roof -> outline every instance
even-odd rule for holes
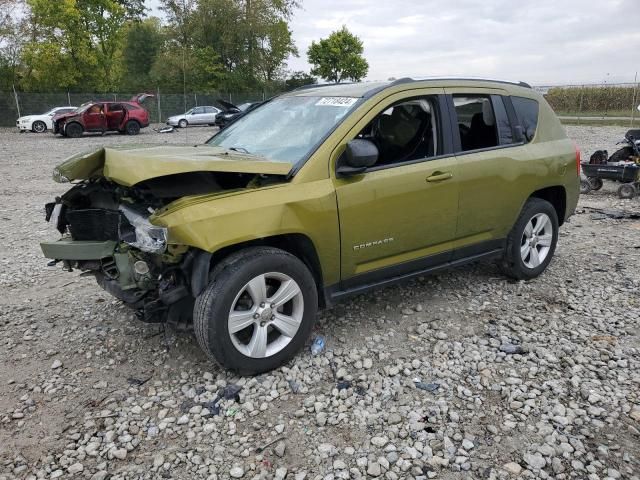
[[[303,86],[284,95],[305,96],[369,97],[383,90],[395,86],[412,84],[413,88],[422,87],[435,87],[454,86],[497,87],[502,88],[509,86],[531,89],[529,85],[523,82],[512,82],[500,80],[473,78],[462,78],[446,77],[438,78],[433,77],[429,78],[404,78],[392,81],[378,82],[341,83],[333,84],[314,84]]]

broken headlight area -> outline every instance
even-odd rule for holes
[[[148,217],[141,213],[137,212],[132,208],[120,204],[119,210],[122,214],[119,218],[119,236],[122,241],[145,252],[154,253],[162,253],[166,250],[167,244],[167,229],[162,227],[155,226],[149,222]]]

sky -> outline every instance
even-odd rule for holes
[[[367,80],[385,80],[391,77],[456,76],[489,77],[498,79],[526,81],[534,85],[633,82],[636,71],[640,72],[640,0],[330,0],[300,0],[301,8],[296,11],[290,25],[300,56],[288,60],[288,69],[310,71],[305,54],[312,41],[324,38],[344,25],[364,42],[364,55],[370,66]]]

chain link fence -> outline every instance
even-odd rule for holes
[[[631,126],[640,124],[640,112],[636,109],[640,101],[640,83],[601,83],[597,84],[541,85],[533,87],[543,94],[563,121],[569,123],[591,123],[602,124],[608,122]],[[88,101],[120,101],[132,99],[134,93],[109,93],[105,94],[60,92],[52,93],[0,92],[0,126],[13,126],[20,115],[29,115],[42,113],[54,107],[71,105],[78,106]],[[216,105],[217,100],[221,99],[237,105],[247,102],[264,100],[278,93],[265,91],[237,93],[222,92],[212,93],[163,94],[160,89],[153,92],[156,97],[147,99],[144,106],[149,110],[151,123],[164,123],[169,116],[183,113],[195,106]]]
[[[55,107],[68,106],[77,106],[90,101],[126,101],[134,97],[135,93],[72,93],[68,92],[48,93],[0,92],[0,126],[14,126],[17,118],[21,116],[39,114],[43,113]],[[233,93],[226,92],[210,93],[164,94],[158,90],[153,98],[148,98],[144,103],[144,107],[149,111],[151,123],[164,123],[169,116],[181,114],[196,106],[216,106],[219,99],[238,105],[247,102],[262,101],[278,93],[269,91]]]

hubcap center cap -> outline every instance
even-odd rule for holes
[[[273,314],[273,313],[272,309],[268,306],[267,307],[261,308],[258,309],[258,314],[260,315],[260,319],[263,321],[270,321]]]

